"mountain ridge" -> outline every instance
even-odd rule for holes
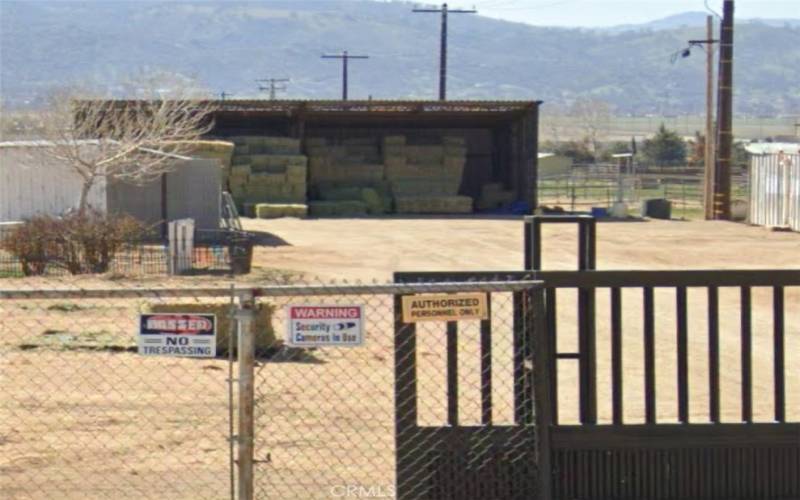
[[[14,106],[38,103],[54,85],[86,80],[122,91],[121,81],[134,71],[163,69],[196,78],[217,93],[224,91],[237,97],[267,97],[257,93],[255,79],[270,77],[292,77],[286,98],[337,98],[340,94],[341,67],[339,61],[319,60],[321,53],[345,50],[370,54],[370,60],[352,62],[350,68],[351,98],[435,99],[438,79],[439,17],[410,14],[412,3],[332,0],[323,2],[280,1],[265,3],[229,2],[25,2],[3,1],[0,5],[0,91],[4,104]],[[580,96],[606,100],[621,114],[701,113],[704,108],[704,57],[700,53],[670,65],[670,54],[684,47],[687,39],[702,37],[705,30],[689,26],[654,29],[651,23],[623,30],[548,28],[475,16],[459,16],[450,22],[448,98],[457,99],[540,99],[553,106],[567,106]],[[757,115],[800,114],[800,29],[787,20],[781,27],[755,22],[738,23],[735,74],[737,112]],[[691,20],[706,13],[688,13]]]

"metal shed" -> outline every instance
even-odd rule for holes
[[[99,179],[90,191],[89,202],[92,207],[100,212],[129,214],[148,224],[190,217],[194,219],[198,229],[218,229],[220,220],[221,168],[216,160],[195,158],[174,157],[181,164],[158,180],[144,185],[134,185],[112,180]],[[82,183],[80,176],[67,165],[40,155],[31,154],[31,148],[49,147],[46,141],[0,142],[0,222],[24,220],[39,215],[59,215],[77,206]],[[92,148],[92,141],[85,141],[84,147]]]
[[[800,231],[800,154],[790,154],[781,153],[751,156],[750,181],[750,196],[748,221],[753,224],[775,227],[788,227],[795,231]]]

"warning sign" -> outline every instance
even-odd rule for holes
[[[300,347],[310,347],[331,346],[346,347],[359,346],[363,344],[363,323],[364,319],[363,306],[359,305],[347,306],[303,305],[288,305],[287,310],[288,325],[286,343],[291,346]]]
[[[216,357],[216,318],[214,314],[180,313],[140,314],[140,327],[138,341],[138,353],[144,355],[163,356]]]
[[[488,318],[487,309],[487,295],[483,293],[462,293],[460,294],[440,294],[404,296],[402,301],[403,313],[403,321],[407,323],[426,321],[452,321],[472,319],[484,319]]]

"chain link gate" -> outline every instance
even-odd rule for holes
[[[364,306],[364,344],[357,347],[293,348],[282,342],[256,349],[255,382],[254,497],[287,499],[340,498],[410,498],[407,485],[398,484],[396,396],[407,388],[395,385],[398,366],[395,354],[398,346],[396,326],[401,313],[395,302],[403,295],[435,293],[482,292],[490,296],[492,332],[491,353],[480,340],[487,321],[459,321],[458,341],[453,344],[452,323],[424,322],[416,324],[419,423],[434,426],[484,426],[516,425],[519,414],[519,373],[515,373],[515,350],[524,347],[514,332],[515,292],[536,286],[533,282],[429,283],[310,287],[295,287],[260,289],[256,302],[270,308],[275,326],[286,326],[288,305]],[[458,400],[459,423],[447,422],[453,395],[447,393],[455,379],[463,390]],[[419,480],[435,480],[431,464],[421,460],[418,471]],[[489,393],[494,400],[492,423],[485,425],[485,399]],[[419,445],[436,451],[442,438],[435,434]],[[457,373],[451,370],[448,383],[447,366],[455,351],[459,357]],[[490,498],[475,490],[451,498]],[[485,387],[487,360],[494,382],[491,388]],[[428,498],[444,498],[439,491],[427,491]],[[471,474],[468,456],[463,474]],[[529,440],[512,447],[518,449],[534,442]],[[533,457],[533,448],[525,452]]]

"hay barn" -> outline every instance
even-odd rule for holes
[[[318,216],[396,213],[471,213],[475,211],[503,210],[515,205],[536,207],[538,115],[539,101],[518,102],[394,101],[304,101],[218,100],[213,136],[237,144],[224,182],[245,215],[262,217],[309,214]]]

